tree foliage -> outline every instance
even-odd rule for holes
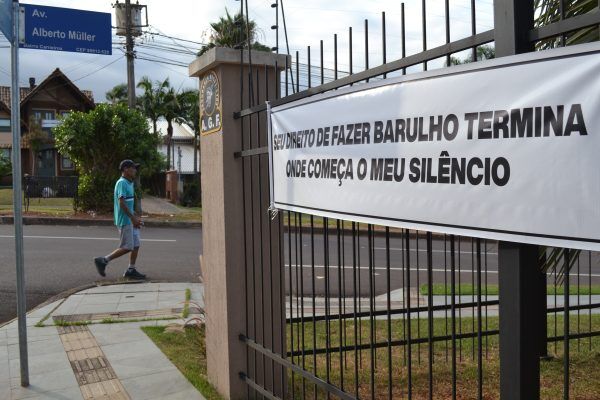
[[[547,25],[560,20],[560,2],[556,0],[535,0],[534,6],[536,11],[534,27],[539,27]],[[564,45],[572,45],[590,42],[600,40],[600,30],[598,26],[592,26],[564,34]],[[570,0],[564,2],[564,17],[565,19],[585,14],[592,12],[598,8],[598,0]],[[541,41],[536,44],[536,49],[541,50],[561,46],[563,38],[559,37],[561,36]]]
[[[477,61],[480,61],[495,58],[495,47],[488,45],[478,46],[476,50],[476,55]],[[473,60],[471,56],[466,57],[462,59],[458,58],[454,56],[450,56],[450,65],[456,65],[465,64],[473,62]]]
[[[138,82],[137,87],[143,90],[142,95],[138,97],[138,106],[141,110],[153,123],[153,132],[157,134],[157,122],[164,112],[164,102],[165,92],[170,85],[170,83],[168,79],[161,81],[152,82],[150,78],[145,76]]]
[[[269,47],[257,41],[260,32],[255,21],[251,20],[247,21],[245,17],[240,12],[232,16],[226,8],[225,15],[216,22],[211,23],[211,32],[208,44],[202,47],[198,55],[201,55],[213,47],[219,47],[238,48],[238,46],[247,49],[250,41],[252,50],[267,51],[272,51]]]
[[[6,176],[10,175],[12,172],[12,165],[9,157],[6,156],[2,153],[0,153],[0,178]]]
[[[107,100],[112,104],[126,104],[128,101],[128,89],[126,84],[122,83],[117,85],[105,94]]]
[[[67,156],[72,160],[80,175],[79,197],[81,209],[105,212],[112,210],[114,185],[120,174],[118,167],[120,160],[131,159],[142,164],[140,171],[141,176],[150,176],[164,167],[164,159],[158,151],[160,140],[159,136],[150,131],[146,117],[139,111],[130,109],[124,104],[100,104],[94,110],[87,112],[71,112],[54,131],[56,145],[60,153]]]
[[[46,144],[50,142],[49,138],[47,134],[43,132],[41,122],[32,115],[29,120],[27,133],[24,136],[24,140],[27,144],[33,155],[31,160],[32,164],[32,168],[31,170],[33,175],[36,175],[36,167],[38,154],[44,144]]]

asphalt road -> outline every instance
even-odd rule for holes
[[[370,253],[367,233],[361,233],[360,240],[353,241],[351,235],[337,237],[337,233],[329,235],[329,240],[325,242],[325,235],[315,235],[313,240],[305,231],[300,237],[300,233],[292,233],[291,237],[286,236],[284,260],[286,267],[286,292],[291,290],[295,293],[303,291],[306,296],[311,296],[313,292],[313,263],[314,265],[314,292],[318,297],[329,293],[333,296],[351,296],[355,288],[363,296],[370,296],[370,279],[373,279],[373,295],[379,295],[388,292],[387,278],[388,252],[389,248],[390,282],[390,290],[406,287],[406,245],[401,237],[390,237],[388,246],[385,236],[374,235]],[[464,239],[455,241],[456,283],[476,283],[477,259],[476,240]],[[427,270],[428,262],[427,243],[425,235],[421,234],[418,241],[412,237],[410,241],[410,287],[418,287],[427,283]],[[579,283],[583,287],[590,284],[600,284],[600,252],[584,252],[580,258],[581,262],[573,266],[570,282],[575,286]],[[432,283],[450,283],[451,276],[450,243],[434,237],[432,243]],[[481,240],[481,256],[482,284],[498,284],[498,251],[497,242]],[[547,280],[550,285],[553,281],[553,275]],[[323,256],[329,254],[327,262]],[[370,276],[371,265],[374,273]]]
[[[295,293],[299,291],[302,283],[305,296],[313,295],[313,247],[314,251],[314,268],[315,295],[322,296],[327,292],[336,297],[341,293],[346,296],[353,296],[355,283],[357,291],[364,297],[370,294],[369,278],[373,278],[375,295],[387,293],[387,268],[388,248],[385,237],[377,236],[373,239],[373,253],[369,252],[368,239],[365,233],[354,245],[350,235],[339,239],[340,249],[338,253],[338,236],[332,233],[327,242],[324,235],[315,235],[313,240],[308,234],[298,235],[293,234],[284,238],[285,247],[284,262],[286,289]],[[25,226],[25,249],[27,308],[30,309],[61,292],[100,280],[91,261],[94,256],[108,254],[118,243],[115,228],[104,227]],[[200,229],[145,228],[142,234],[142,247],[137,265],[151,279],[167,281],[198,281],[198,257],[202,250]],[[0,225],[0,323],[15,317],[16,312],[13,226]],[[406,286],[404,244],[400,238],[391,237],[389,243],[390,291]],[[418,242],[413,238],[410,243],[411,287],[427,283],[427,254],[425,237],[421,236]],[[477,260],[470,240],[460,242],[460,257],[456,256],[457,282],[472,283],[475,275]],[[445,249],[450,245],[434,238],[432,257],[434,283],[450,282],[450,259]],[[600,253],[592,253],[590,266],[586,252],[580,264],[579,276],[576,266],[571,279],[572,284],[600,284]],[[488,241],[482,254],[482,270],[487,272],[487,282],[493,284],[498,280],[498,258],[496,242]],[[122,258],[109,265],[107,279],[114,280],[122,274],[127,265],[127,258]],[[374,275],[370,277],[369,258],[372,258]],[[339,267],[338,255],[344,268]],[[324,254],[329,254],[329,260],[325,260]]]
[[[92,260],[94,256],[107,255],[118,245],[116,229],[111,227],[24,226],[27,308],[31,309],[53,296],[66,290],[102,280],[96,271]],[[142,245],[137,264],[139,270],[147,274],[149,278],[162,281],[191,282],[198,282],[199,266],[198,257],[201,253],[201,229],[185,229],[147,228],[142,231]],[[16,274],[15,270],[13,226],[0,224],[0,323],[16,317]],[[121,276],[128,264],[128,259],[124,257],[110,264],[107,270],[107,280],[114,280]]]

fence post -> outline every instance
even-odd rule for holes
[[[534,400],[540,398],[540,356],[546,356],[546,275],[539,269],[539,246],[505,242],[500,242],[499,246],[500,326],[500,394],[502,400]],[[500,57],[534,51],[534,45],[528,38],[534,22],[534,0],[494,0],[494,24],[496,57]]]
[[[500,242],[498,259],[499,265],[500,363],[500,396],[502,400],[535,400],[540,398],[540,359],[539,328],[540,320],[543,316],[539,311],[537,298],[539,290],[538,246],[507,242]]]
[[[221,127],[215,132],[201,135],[201,178],[203,217],[202,240],[202,272],[206,318],[207,375],[210,381],[226,399],[247,399],[247,384],[240,379],[240,372],[247,374],[247,347],[239,338],[241,334],[246,335],[246,323],[247,297],[245,287],[245,227],[243,159],[234,155],[242,150],[242,120],[234,118],[234,113],[242,109],[241,98],[248,99],[248,83],[240,82],[240,50],[213,48],[195,60],[189,67],[189,74],[200,79],[200,104],[216,99],[216,112],[220,110],[220,118],[212,119],[212,123],[220,119]],[[270,94],[275,94],[278,81],[275,71],[276,64],[284,65],[285,57],[263,52],[253,52],[252,57],[254,71],[269,71]],[[212,78],[217,77],[218,86],[211,84],[203,99],[202,80],[210,73]],[[259,93],[263,96],[258,100],[264,103],[264,80]],[[268,195],[265,199],[264,215],[267,219]],[[261,190],[268,194],[268,179]],[[280,268],[278,263],[273,269]],[[261,127],[266,126],[263,120]]]

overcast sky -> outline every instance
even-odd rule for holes
[[[333,34],[338,33],[339,65],[340,70],[348,70],[348,27],[353,26],[354,72],[364,67],[364,20],[369,19],[369,65],[374,66],[382,63],[381,12],[386,11],[387,51],[388,61],[401,57],[401,43],[400,2],[396,0],[339,0],[335,1],[309,0],[284,0],[284,5],[290,50],[293,55],[299,49],[301,63],[307,62],[306,48],[310,45],[312,49],[312,64],[318,65],[319,41],[323,38],[325,49],[324,61],[326,66],[333,67]],[[187,67],[169,64],[187,64],[195,58],[191,53],[201,46],[195,43],[172,40],[164,36],[150,35],[156,33],[196,42],[206,42],[210,33],[209,24],[224,14],[226,7],[233,13],[239,10],[240,2],[232,0],[143,0],[139,2],[147,5],[150,28],[144,30],[148,33],[137,41],[145,46],[137,48],[138,56],[135,65],[136,80],[145,75],[155,80],[169,78],[175,87],[196,87],[196,80],[187,77]],[[104,101],[104,94],[115,85],[126,81],[126,64],[121,45],[122,39],[113,34],[113,56],[105,56],[23,49],[21,54],[20,82],[27,87],[29,77],[35,77],[38,83],[58,67],[82,89],[92,90],[97,101]],[[270,26],[275,24],[275,10],[269,6],[275,0],[249,0],[249,15],[260,27],[260,41],[270,46],[275,46],[275,35]],[[406,55],[422,51],[422,27],[421,0],[406,0]],[[427,48],[445,43],[444,0],[427,0]],[[450,0],[451,40],[469,36],[471,29],[471,0]],[[38,0],[37,4],[73,8],[112,13],[115,24],[111,0]],[[477,33],[493,28],[493,0],[476,0]],[[10,85],[10,51],[4,38],[0,35],[0,85]],[[280,50],[285,53],[285,41],[282,28],[280,34]],[[164,51],[167,47],[175,51]]]

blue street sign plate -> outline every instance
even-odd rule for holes
[[[20,39],[20,47],[24,48],[109,55],[112,53],[111,14],[53,7],[24,4],[20,4],[24,12],[24,17],[21,23],[20,31],[25,33]]]
[[[8,40],[12,42],[12,34],[13,26],[12,22],[13,16],[13,0],[0,0],[0,30]]]

